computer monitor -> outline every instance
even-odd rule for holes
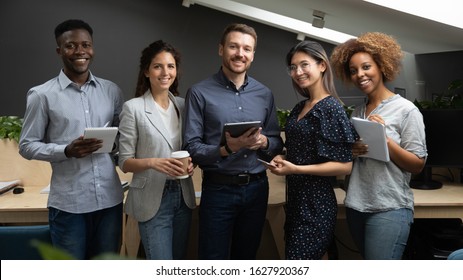
[[[441,182],[433,180],[432,175],[432,167],[463,168],[463,109],[429,109],[421,111],[425,125],[426,141],[428,155],[425,167],[419,176],[410,182],[411,188],[422,189],[437,189],[443,186]]]

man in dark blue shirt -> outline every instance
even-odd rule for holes
[[[224,30],[219,47],[219,54],[222,58],[222,64],[218,73],[192,86],[186,96],[184,136],[184,146],[189,152],[193,160],[203,171],[202,191],[199,221],[199,259],[255,259],[257,250],[259,246],[267,209],[269,186],[265,166],[256,159],[260,157],[269,160],[282,151],[283,144],[277,119],[273,95],[270,89],[246,74],[253,60],[258,36],[253,28],[243,24],[231,24]],[[250,129],[240,136],[232,137],[227,132],[225,144],[220,142],[224,123],[243,122],[261,121],[262,125],[258,130]]]

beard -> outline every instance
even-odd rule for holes
[[[231,64],[230,61],[231,60],[224,60],[223,63],[223,67],[228,71],[234,74],[241,74],[246,73],[246,71],[250,68],[250,64],[245,64],[242,66],[237,67],[233,65],[233,61]]]

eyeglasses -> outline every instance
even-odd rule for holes
[[[298,65],[293,64],[287,67],[287,71],[289,75],[291,75],[297,72],[299,68],[303,71],[301,72],[309,71],[311,68],[312,64],[311,64],[307,62],[303,62]]]

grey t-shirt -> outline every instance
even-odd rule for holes
[[[409,185],[411,174],[397,166],[393,161],[385,162],[363,157],[359,157],[354,160],[353,169],[349,179],[348,189],[345,201],[345,206],[362,212],[379,212],[403,208],[413,209],[414,200],[412,191]],[[427,156],[424,125],[422,115],[416,106],[411,102],[399,95],[396,95],[384,101],[370,113],[372,114],[379,114],[385,121],[387,136],[406,150],[422,158]],[[351,117],[368,118],[365,114],[366,106],[364,105],[356,108]]]

